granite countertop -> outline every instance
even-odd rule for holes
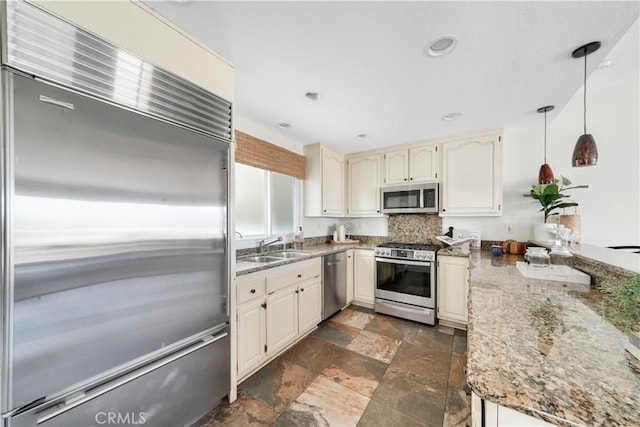
[[[471,252],[472,271],[470,277],[469,304],[467,382],[479,397],[561,426],[588,425],[626,426],[640,424],[640,363],[624,350],[625,336],[582,302],[578,295],[584,292],[570,284],[524,278],[516,269],[515,262],[522,260],[522,256],[506,255],[497,259],[492,258],[489,251]]]
[[[604,264],[611,270],[621,269],[622,273],[626,272],[640,273],[640,254],[583,243],[571,244],[570,249],[573,255],[577,257],[586,259],[593,262]],[[551,249],[554,243],[548,242],[536,241],[532,241],[533,244]]]
[[[353,244],[342,244],[336,245],[328,244],[324,244],[308,246],[304,246],[301,252],[308,252],[307,256],[290,259],[283,259],[282,261],[265,263],[259,263],[244,261],[243,262],[241,257],[236,260],[236,276],[247,274],[300,261],[313,258],[340,252],[343,252],[349,249],[367,249],[374,250],[375,244],[355,243]],[[264,255],[270,255],[268,253]]]

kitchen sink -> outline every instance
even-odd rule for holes
[[[241,258],[237,259],[237,262],[244,262],[265,263],[281,261],[283,260],[283,257],[263,256],[250,256],[252,257]]]
[[[290,259],[302,257],[310,255],[310,253],[308,252],[296,251],[281,251],[283,252],[279,252],[271,253],[269,256],[273,257],[277,257],[283,259]]]

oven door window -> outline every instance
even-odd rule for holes
[[[386,209],[415,208],[420,208],[420,201],[421,191],[418,189],[415,190],[397,191],[385,191],[383,194],[383,208]]]
[[[379,261],[376,262],[377,274],[377,289],[428,298],[432,298],[431,275],[431,263],[426,263],[419,265],[398,264]]]

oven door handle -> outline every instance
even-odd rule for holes
[[[389,263],[393,264],[408,265],[423,266],[427,267],[431,266],[431,264],[435,263],[432,261],[420,261],[404,260],[398,259],[382,258],[376,257],[375,260],[377,262]]]

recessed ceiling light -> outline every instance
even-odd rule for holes
[[[433,57],[439,57],[447,54],[454,50],[458,42],[458,38],[454,35],[447,35],[438,38],[426,46],[425,45],[424,51],[425,55]]]
[[[609,68],[612,64],[613,62],[610,60],[605,60],[598,65],[598,69],[604,69]]]
[[[462,113],[456,112],[452,112],[443,116],[442,119],[448,121],[456,120],[462,116]]]
[[[364,139],[368,137],[368,135],[364,133],[363,133],[356,135],[356,138],[360,139]]]
[[[287,129],[291,128],[291,126],[290,124],[285,122],[282,122],[277,124],[277,127],[281,129]]]
[[[307,92],[306,94],[305,92],[305,97],[306,97],[311,100],[316,101],[318,100],[318,92]]]

